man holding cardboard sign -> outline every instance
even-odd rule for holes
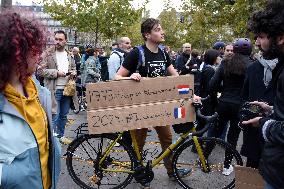
[[[169,55],[167,54],[159,44],[165,41],[165,35],[163,30],[158,20],[151,18],[149,18],[142,23],[141,28],[141,33],[145,41],[145,44],[133,49],[125,59],[122,65],[118,71],[115,77],[116,80],[120,80],[130,75],[130,79],[137,81],[140,81],[142,77],[157,77],[169,75],[178,76],[178,74],[171,63]],[[163,151],[167,149],[171,145],[172,141],[172,136],[169,124],[168,126],[160,126],[154,127],[158,135]],[[136,130],[136,137],[140,151],[142,151],[144,146],[147,134],[148,129],[142,129]],[[170,178],[173,176],[173,171],[171,167],[171,162],[170,158],[165,158],[164,161],[167,172]],[[188,171],[184,170],[180,170],[180,174],[188,174]]]

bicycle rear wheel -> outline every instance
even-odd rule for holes
[[[107,147],[118,137],[112,134],[92,135],[85,134],[79,137],[73,141],[70,145],[67,150],[67,154],[66,163],[68,171],[74,182],[84,189],[108,188],[114,189],[123,188],[129,184],[133,178],[133,174],[131,172],[134,168],[135,157],[132,148],[123,141],[122,140],[118,140],[116,145],[112,148],[109,154],[102,164],[99,165],[99,162],[102,157],[101,154],[105,152]]]
[[[193,147],[195,147],[194,141],[192,140],[186,142],[178,148],[173,157],[173,168],[175,177],[180,185],[184,188],[189,189],[197,188],[224,189],[234,188],[235,182],[235,178],[234,165],[242,165],[242,160],[240,155],[237,150],[231,147],[231,145],[219,139],[213,138],[198,138],[199,143],[201,147],[205,157],[207,166],[209,171],[208,172],[204,171],[200,162],[199,155],[193,152]],[[182,169],[191,170],[186,176],[181,177],[178,173],[178,169]],[[229,167],[233,168],[231,174],[227,176],[223,175],[224,167]],[[227,156],[227,158],[224,157]]]

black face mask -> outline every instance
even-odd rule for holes
[[[280,57],[282,53],[281,52],[281,48],[283,48],[282,46],[278,45],[277,44],[276,38],[271,38],[270,40],[270,44],[268,50],[264,50],[260,47],[259,47],[262,52],[263,52],[263,56],[266,60],[270,60]]]

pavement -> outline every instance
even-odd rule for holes
[[[171,189],[182,188],[178,183],[169,179],[166,173],[166,170],[162,164],[161,164],[153,169],[155,175],[154,179],[151,183],[151,189]],[[65,157],[62,155],[66,153],[67,145],[62,145],[61,169],[61,173],[59,179],[58,185],[58,189],[77,189],[81,188],[72,180],[67,170]],[[76,137],[74,130],[78,128],[79,125],[86,122],[87,118],[85,111],[74,114],[71,110],[68,116],[68,121],[65,132],[65,135],[72,140]],[[155,131],[150,131],[147,138],[145,147],[148,151],[147,159],[150,159],[159,154],[161,148]],[[131,183],[125,189],[136,189],[141,188],[139,184],[133,179]],[[193,186],[196,188],[212,188],[205,178],[203,186]],[[242,134],[241,135],[238,144],[237,149],[239,150],[241,146]],[[174,133],[173,140],[177,140],[178,135]],[[204,179],[203,177],[199,179]]]

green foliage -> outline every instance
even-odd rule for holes
[[[171,8],[170,10],[166,10],[162,11],[158,18],[160,20],[161,24],[162,27],[165,32],[166,36],[166,45],[170,46],[171,48],[176,49],[180,48],[184,42],[184,38],[185,34],[184,26],[183,24],[179,22],[179,17],[177,12],[175,9]]]
[[[141,8],[137,10],[131,5],[131,1],[127,0],[65,0],[63,4],[56,0],[47,0],[43,2],[45,11],[49,13],[55,19],[61,21],[63,25],[75,27],[78,31],[83,32],[95,32],[98,28],[98,32],[104,39],[115,39],[125,31],[125,28],[132,26],[140,18],[143,9]]]
[[[227,0],[184,0],[183,5],[183,10],[185,15],[192,17],[192,23],[186,23],[189,33],[193,35],[187,37],[189,41],[192,41],[194,47],[198,47],[201,49],[211,48],[213,43],[219,40],[227,42],[232,42],[233,39],[239,37],[249,37],[247,30],[247,22],[249,18],[253,11],[259,9],[264,6],[266,0],[260,0],[256,1],[252,0],[236,0],[236,3],[233,5],[228,4]]]
[[[180,47],[183,42],[190,42],[194,48],[196,48],[204,50],[211,47],[216,41],[221,40],[227,42],[232,42],[234,38],[241,37],[249,37],[246,26],[249,18],[253,11],[259,9],[264,6],[266,0],[236,0],[236,4],[231,5],[225,0],[182,0],[182,10],[180,14],[186,19],[182,25],[179,21],[179,16],[170,6],[169,0],[165,0],[165,10],[160,14],[159,18],[162,22],[162,26],[166,31],[167,37],[166,44],[175,47]]]

